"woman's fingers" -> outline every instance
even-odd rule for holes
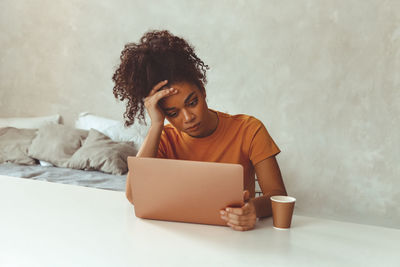
[[[179,91],[175,88],[167,88],[169,89],[164,89],[155,93],[154,95],[146,97],[144,100],[144,105],[145,103],[146,108],[151,109],[152,107],[156,107],[157,103],[158,105],[159,100],[163,98],[177,93]]]
[[[245,215],[251,213],[253,211],[249,203],[246,203],[246,204],[239,208],[234,208],[230,207],[226,208],[226,211],[229,213],[239,215]]]
[[[251,214],[245,216],[241,216],[229,214],[221,216],[224,217],[225,220],[237,225],[244,225],[250,222],[256,221],[256,216]]]
[[[159,100],[163,98],[177,93],[178,91],[177,89],[173,88],[168,88],[170,89],[166,89],[159,91],[155,94],[144,99],[144,103],[147,109],[151,109],[156,108],[159,101]]]
[[[167,89],[166,89],[159,91],[153,95],[154,100],[157,104],[159,100],[163,98],[174,94],[177,93],[178,90],[175,88],[169,88]]]
[[[226,217],[222,216],[224,217],[220,217],[228,223],[233,225],[242,226],[251,226],[255,224],[256,222],[256,218],[254,217],[242,218],[234,219]]]
[[[254,224],[256,220],[256,215],[253,213],[249,213],[244,215],[240,215],[229,212],[223,211],[221,211],[221,218],[226,221],[236,225],[243,225]]]
[[[157,91],[167,84],[168,82],[168,80],[163,80],[165,81],[162,81],[158,83],[153,87],[148,96],[152,96],[157,93]]]
[[[228,207],[224,210],[220,210],[221,218],[221,219],[225,220],[229,226],[233,228],[234,230],[238,230],[243,231],[252,229],[256,223],[257,219],[255,209],[252,203],[248,202],[244,206],[240,208],[236,208]]]
[[[245,231],[250,230],[254,228],[254,224],[253,226],[240,226],[234,225],[230,223],[227,223],[228,227],[229,226],[233,229],[239,231]]]

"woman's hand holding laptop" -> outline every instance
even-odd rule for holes
[[[239,208],[235,207],[228,207],[224,210],[220,210],[221,219],[225,220],[230,227],[235,230],[244,231],[249,230],[254,228],[257,219],[255,206],[252,201],[249,201],[249,191],[245,190],[243,193],[245,205]]]

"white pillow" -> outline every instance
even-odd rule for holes
[[[101,132],[108,128],[112,126],[116,126],[122,122],[119,122],[119,121],[106,118],[94,115],[88,112],[83,112],[78,115],[78,118],[75,123],[75,127],[79,129],[88,130],[92,128]]]
[[[24,117],[4,118],[0,118],[0,128],[5,127],[10,127],[28,129],[37,129],[45,125],[53,123],[58,124],[60,123],[61,117],[61,116],[57,114],[57,115],[38,117]]]
[[[52,167],[55,166],[51,163],[46,161],[39,160],[40,165],[43,166],[48,167]]]
[[[129,141],[134,143],[134,146],[137,152],[142,144],[148,132],[149,126],[143,125],[137,123],[125,129],[124,122],[120,121],[97,116],[87,112],[84,112],[79,114],[78,118],[75,123],[75,127],[79,129],[87,130],[94,129],[104,134],[110,138],[115,141]]]

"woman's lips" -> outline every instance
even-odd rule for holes
[[[201,122],[198,123],[193,126],[186,129],[188,131],[194,131],[198,130],[200,123]]]

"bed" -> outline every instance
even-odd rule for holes
[[[102,117],[86,112],[79,114],[74,127],[68,127],[60,123],[62,119],[60,115],[55,115],[42,117],[18,118],[0,118],[0,174],[14,177],[91,187],[109,190],[124,191],[127,169],[126,157],[135,156],[147,132],[147,126],[140,124],[125,128],[122,122]]]

